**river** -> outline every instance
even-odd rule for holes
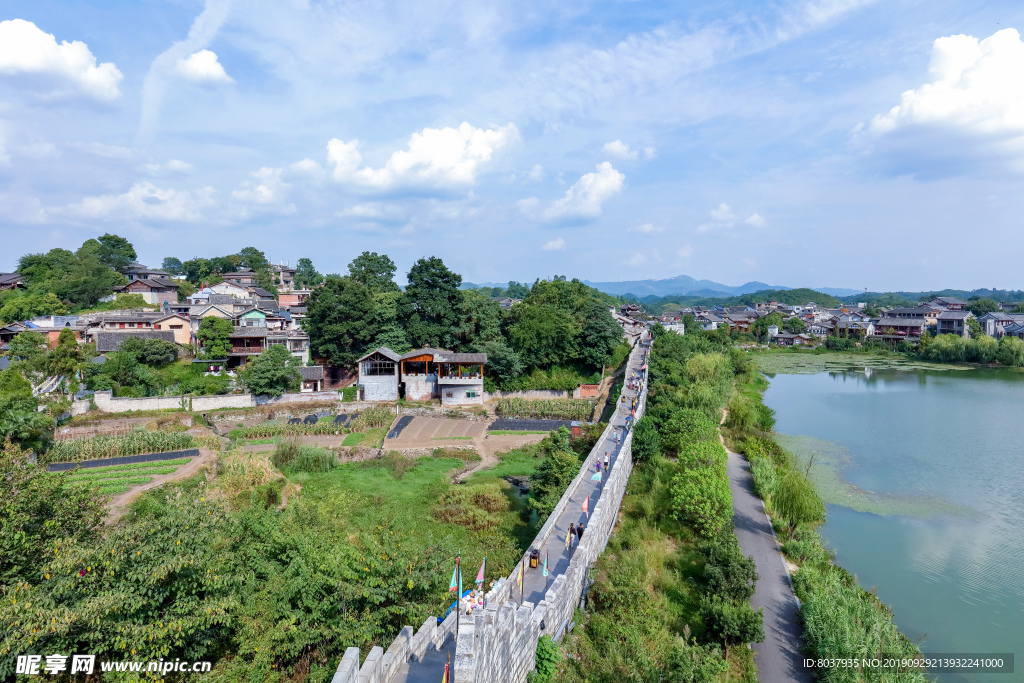
[[[1007,370],[861,370],[772,375],[764,402],[775,410],[780,441],[806,463],[814,456],[809,472],[827,502],[828,518],[820,532],[842,566],[857,575],[863,588],[876,587],[879,598],[892,607],[896,624],[927,653],[1017,652],[1016,674],[937,674],[939,682],[1024,681],[1024,429],[1024,373]]]

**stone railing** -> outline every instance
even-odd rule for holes
[[[629,430],[588,520],[587,531],[574,551],[567,570],[555,578],[539,603],[535,605],[528,601],[518,604],[511,599],[516,573],[498,580],[486,597],[484,609],[467,616],[456,609],[438,626],[436,617],[430,617],[414,635],[411,625],[404,627],[387,651],[375,646],[359,666],[359,647],[348,648],[331,683],[391,683],[404,662],[420,660],[430,646],[438,650],[455,631],[455,619],[459,619],[459,637],[453,664],[452,683],[523,683],[534,666],[537,641],[545,634],[561,639],[589,580],[589,569],[604,549],[617,520],[619,508],[633,467],[631,448],[633,433]],[[613,429],[609,424],[539,532],[531,547],[541,548],[550,537],[557,520],[584,479],[593,468],[594,458],[603,457],[602,447]],[[635,416],[638,421],[646,408],[647,384],[645,380]],[[631,354],[631,361],[645,354],[644,348],[636,346]]]

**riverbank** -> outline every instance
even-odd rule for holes
[[[775,415],[763,404],[762,395],[768,384],[763,376],[756,376],[740,383],[730,402],[730,412],[725,431],[729,444],[749,461],[755,489],[762,498],[792,571],[794,588],[800,601],[807,655],[815,659],[870,658],[882,653],[911,657],[921,652],[894,624],[891,610],[873,594],[861,588],[854,576],[836,564],[817,531],[825,516],[825,505],[806,474],[798,469],[792,455],[780,446],[773,431]],[[871,680],[897,683],[927,681],[922,673],[871,671],[834,666],[817,669],[817,679],[831,683],[861,682],[870,672]]]

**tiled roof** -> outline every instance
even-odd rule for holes
[[[300,374],[303,380],[311,381],[323,379],[324,375],[324,370],[323,366],[304,366],[299,368]]]
[[[173,331],[134,331],[98,332],[96,335],[96,352],[103,353],[119,350],[124,340],[133,337],[144,339],[161,339],[173,343],[175,340]]]
[[[395,362],[402,360],[402,355],[385,346],[382,346],[368,353],[358,360],[361,361],[375,354],[379,354]]]
[[[969,311],[942,311],[938,316],[938,320],[963,320],[974,315]]]
[[[267,327],[257,326],[240,326],[235,328],[228,336],[231,338],[262,338],[268,336],[269,333]]]
[[[875,328],[898,327],[924,327],[924,320],[920,318],[881,317],[875,324]]]

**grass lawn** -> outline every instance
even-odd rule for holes
[[[372,428],[364,432],[358,432],[347,435],[341,445],[350,447],[363,446],[373,448],[380,448],[383,444],[384,439],[387,433],[387,428]]]
[[[450,476],[465,465],[464,460],[448,457],[420,457],[396,471],[393,461],[386,459],[357,463],[343,463],[327,473],[294,473],[288,479],[302,486],[301,492],[290,505],[295,505],[300,516],[305,509],[331,516],[325,523],[346,530],[353,542],[362,534],[375,534],[379,528],[399,529],[406,540],[421,548],[446,547],[460,549],[467,574],[474,573],[485,555],[488,563],[488,581],[508,574],[539,529],[526,521],[522,509],[505,490],[513,487],[495,477],[473,478],[465,484],[453,485]],[[504,492],[508,508],[490,511],[488,527],[475,529],[463,524],[445,522],[438,519],[437,512],[442,503],[471,506],[468,499],[456,497],[459,492],[479,489],[490,492],[500,501]],[[470,489],[467,484],[480,485]]]

